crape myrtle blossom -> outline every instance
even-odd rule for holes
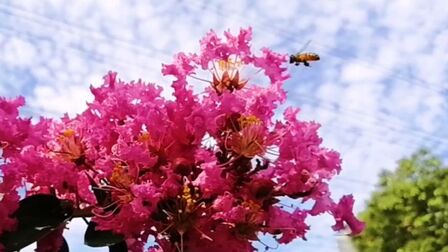
[[[16,228],[11,214],[18,206],[19,196],[16,191],[28,184],[27,195],[53,192],[60,198],[71,200],[77,209],[90,209],[98,230],[111,230],[124,236],[130,251],[142,251],[149,236],[155,237],[156,244],[148,251],[255,251],[253,243],[259,241],[258,234],[271,234],[280,244],[286,244],[297,238],[304,238],[310,227],[305,223],[308,216],[328,213],[335,217],[334,230],[344,230],[348,224],[354,234],[360,233],[365,225],[352,214],[353,196],[345,196],[337,203],[331,199],[327,182],[341,171],[341,160],[337,152],[322,147],[318,133],[319,123],[298,121],[299,109],[290,107],[285,110],[282,120],[273,121],[276,110],[287,98],[282,86],[289,77],[286,67],[287,56],[264,48],[255,54],[250,47],[252,31],[242,28],[237,36],[225,31],[223,39],[211,30],[200,42],[200,52],[196,54],[178,53],[171,64],[163,65],[162,74],[176,77],[172,84],[174,99],[167,99],[161,96],[162,88],[142,81],[126,83],[118,78],[116,73],[110,71],[104,78],[104,85],[90,89],[95,98],[84,112],[72,118],[65,116],[59,120],[42,119],[36,124],[19,116],[18,108],[24,104],[24,98],[0,99],[0,142],[2,151],[0,196],[0,233]],[[315,202],[311,209],[283,208],[279,197]],[[267,83],[257,83],[243,73],[245,68],[255,69],[255,75],[264,75]],[[208,86],[198,95],[191,86],[204,83]],[[107,196],[101,203],[94,195],[93,190],[104,192]]]

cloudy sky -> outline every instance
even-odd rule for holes
[[[173,54],[180,51],[194,51],[198,49],[198,41],[210,28],[220,33],[227,28],[235,32],[241,27],[253,26],[253,48],[267,46],[284,53],[293,53],[311,40],[307,50],[318,53],[322,58],[310,68],[290,66],[293,78],[285,84],[289,94],[288,103],[302,108],[302,119],[319,121],[322,125],[321,132],[325,145],[341,152],[345,169],[332,185],[335,196],[353,192],[357,200],[356,209],[361,211],[370,192],[374,189],[380,169],[393,169],[397,160],[423,146],[430,148],[446,158],[448,153],[448,101],[447,97],[448,77],[448,6],[444,0],[421,1],[417,0],[267,1],[244,0],[236,1],[186,1],[178,0],[150,1],[74,1],[70,3],[61,0],[23,1],[0,0],[0,96],[13,97],[20,94],[26,97],[27,105],[22,113],[33,116],[42,115],[57,117],[68,111],[72,116],[86,108],[85,101],[92,99],[87,86],[102,84],[102,76],[109,70],[118,71],[121,78],[127,80],[140,78],[163,85],[170,84],[160,73],[161,64],[170,61]],[[322,216],[311,220],[312,228],[307,242],[300,241],[278,248],[277,252],[300,251],[337,251],[337,236],[331,230],[331,218]],[[83,224],[77,221],[69,230],[68,241],[72,251],[79,251],[83,235]],[[86,249],[81,251],[106,251],[99,249]]]

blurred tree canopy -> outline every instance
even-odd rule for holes
[[[363,234],[354,238],[354,243],[360,252],[448,252],[448,168],[444,167],[441,160],[425,150],[420,150],[409,158],[401,160],[395,172],[385,171],[381,174],[379,186],[372,196],[365,211],[360,214],[362,220],[366,221],[367,227]]]

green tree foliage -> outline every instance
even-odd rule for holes
[[[442,161],[425,150],[421,150],[409,158],[400,161],[397,170],[393,172],[385,171],[381,175],[379,186],[372,196],[365,211],[359,217],[367,223],[366,231],[360,236],[354,238],[354,242],[360,252],[448,252],[448,168],[443,166]]]

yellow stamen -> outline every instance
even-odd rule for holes
[[[239,118],[238,119],[239,124],[241,128],[245,128],[251,125],[257,125],[261,124],[261,120],[255,116],[254,115],[250,115],[248,116],[242,116]]]
[[[114,168],[110,179],[111,184],[115,185],[119,187],[123,187],[127,188],[130,187],[131,184],[133,184],[133,180],[131,176],[126,172],[122,165],[117,164]]]
[[[70,137],[74,136],[76,132],[74,132],[76,131],[72,129],[68,129],[64,131],[63,130],[62,135],[66,137]]]
[[[192,212],[194,210],[196,201],[192,196],[191,190],[188,185],[185,184],[183,187],[183,191],[182,198],[185,202],[186,203],[185,210],[188,213]]]
[[[67,129],[63,131],[62,131],[60,135],[57,139],[59,143],[60,147],[60,149],[59,150],[55,150],[54,152],[59,154],[62,158],[68,161],[78,162],[83,156],[84,154],[84,149],[81,143],[81,139],[80,136],[76,135],[76,131],[72,129]]]
[[[261,207],[261,205],[251,200],[243,201],[241,205],[245,208],[254,212],[256,212],[260,211]]]
[[[140,142],[147,142],[151,140],[151,137],[149,133],[145,131],[146,132],[143,132],[139,135],[138,140]]]
[[[235,70],[241,67],[244,64],[238,58],[234,59],[233,60],[229,58],[230,59],[224,60],[219,60],[218,62],[218,66],[221,71],[224,71]]]
[[[235,59],[217,60],[219,72],[216,68],[214,62],[213,64],[212,77],[213,79],[211,83],[213,88],[219,93],[217,94],[222,94],[224,90],[228,90],[231,92],[241,89],[247,84],[248,80],[241,80],[239,75],[239,71],[243,63],[239,60],[236,55]]]
[[[251,125],[246,127],[239,132],[236,132],[231,135],[230,148],[233,152],[246,157],[251,158],[258,155],[263,155],[266,150],[266,140],[264,136],[260,125],[255,125]]]

